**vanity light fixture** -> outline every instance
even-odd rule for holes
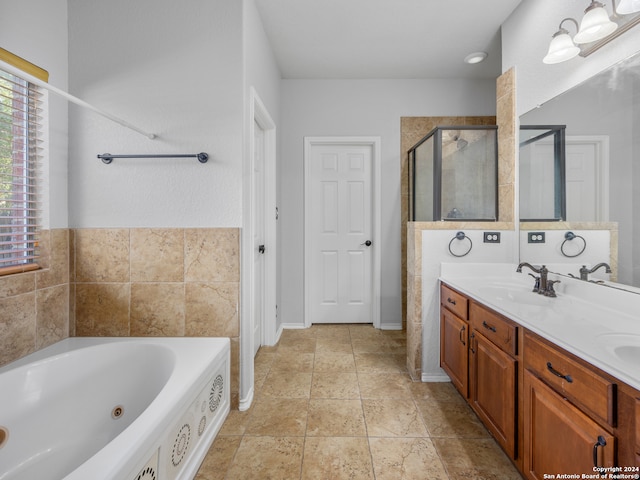
[[[593,0],[587,8],[580,24],[580,28],[574,37],[574,42],[578,44],[591,43],[606,37],[614,32],[619,26],[610,19],[608,14],[604,8],[603,4],[595,0]]]
[[[602,3],[596,0],[591,0],[579,25],[574,18],[566,18],[562,20],[557,31],[552,37],[547,54],[543,59],[543,63],[552,64],[563,62],[571,59],[578,55],[585,57],[640,22],[640,15],[627,16],[632,13],[640,12],[640,0],[621,0],[619,7],[616,7],[616,0],[611,0],[613,13],[610,17]],[[563,25],[567,20],[575,23],[576,33],[572,39]]]
[[[621,0],[616,10],[618,14],[623,14],[625,15],[633,13],[640,12],[640,0]]]
[[[479,63],[483,61],[487,58],[488,54],[485,52],[475,52],[468,55],[464,58],[464,62],[468,64],[475,64]]]
[[[580,49],[574,42],[570,36],[568,31],[563,27],[563,22],[570,21],[575,24],[576,30],[578,30],[578,23],[572,18],[566,18],[561,21],[558,31],[553,36],[547,54],[543,59],[543,63],[548,64],[554,64],[563,62],[573,58],[580,53]]]

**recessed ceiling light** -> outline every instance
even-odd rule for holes
[[[475,52],[468,55],[464,58],[464,62],[468,64],[474,64],[479,63],[483,61],[487,58],[488,54],[485,52]]]

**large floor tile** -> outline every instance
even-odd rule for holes
[[[310,394],[311,382],[313,373],[285,372],[272,371],[268,374],[261,391],[261,395],[272,397],[289,398],[308,398]]]
[[[432,440],[447,470],[451,480],[466,480],[470,479],[487,480],[521,480],[522,477],[493,439],[465,439],[455,438],[447,439],[432,439]]]
[[[362,399],[365,416],[365,420],[367,428],[367,432],[370,437],[427,437],[428,433],[416,406],[412,399]]]
[[[471,409],[467,404],[449,403],[441,403],[437,404],[429,401],[421,400],[416,400],[416,404],[422,416],[431,437],[449,437],[472,438],[485,438],[489,437],[489,433]]]
[[[409,399],[413,398],[411,390],[411,380],[407,374],[393,373],[358,373],[358,380],[362,398],[377,398],[381,399],[396,398],[405,398]]]
[[[291,436],[304,436],[306,431],[307,421],[308,400],[305,398],[275,398],[262,396],[256,401],[252,411],[251,418],[246,427],[245,434],[250,435],[264,435],[290,437]]]
[[[237,450],[233,461],[227,473],[226,479],[249,479],[274,480],[295,479],[300,477],[304,442],[304,437],[279,437],[249,436],[245,435]]]
[[[314,372],[312,381],[311,392],[311,398],[357,399],[360,399],[360,390],[358,382],[358,378],[355,372],[350,373],[340,372],[319,373]]]
[[[224,480],[228,470],[234,458],[236,452],[242,440],[241,436],[230,437],[218,436],[215,440],[203,462],[194,480]]]
[[[305,444],[301,480],[374,480],[374,476],[367,439],[363,437],[307,437]]]
[[[406,355],[398,354],[368,353],[354,354],[356,365],[357,373],[374,373],[379,372],[398,373],[402,373],[406,371],[405,362],[406,364]]]
[[[278,351],[271,365],[271,371],[294,372],[312,372],[314,368],[314,353],[302,353],[295,350],[287,349]]]
[[[353,354],[349,353],[318,352],[315,354],[314,365],[314,372],[356,372],[355,360]]]
[[[448,480],[448,476],[435,448],[430,439],[426,438],[370,438],[369,440],[375,475],[376,480],[414,480],[418,479],[441,480]]]
[[[307,437],[312,436],[366,436],[366,431],[364,417],[361,402],[360,400],[320,399],[312,398],[309,403],[307,430]]]

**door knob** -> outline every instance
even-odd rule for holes
[[[258,250],[258,251],[260,254],[264,254],[265,252],[265,245],[259,245]]]
[[[364,245],[368,247],[372,245],[372,242],[369,240],[367,240],[363,243],[359,245]]]

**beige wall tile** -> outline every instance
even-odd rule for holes
[[[0,276],[0,302],[5,298],[32,292],[35,290],[36,286],[35,280],[36,274],[35,272],[28,272],[24,273],[21,273],[3,276]]]
[[[37,310],[36,321],[36,330],[37,334],[36,343],[36,348],[39,349],[46,347],[69,336],[69,283],[60,285],[36,291]]]
[[[130,282],[130,261],[129,257],[130,237],[128,229],[78,229],[76,233],[75,241],[76,251],[76,282]]]
[[[0,349],[0,365],[3,365],[35,351],[36,325],[35,291],[24,294],[3,299],[0,311],[0,337],[2,340],[2,349]]]
[[[239,230],[235,228],[214,228],[210,229],[185,229],[185,281],[190,282],[239,282],[240,278],[239,257]]]
[[[184,278],[184,231],[180,229],[132,229],[130,233],[131,237],[131,282],[182,282]]]
[[[185,295],[183,283],[133,283],[131,287],[131,309],[130,332],[131,336],[184,336],[185,326]]]
[[[125,283],[115,284],[76,284],[76,335],[81,336],[126,336],[130,335],[129,323],[130,285]]]
[[[49,239],[48,268],[40,270],[36,272],[36,284],[38,289],[47,288],[53,286],[67,284],[69,283],[69,230],[65,229],[55,229],[50,231]]]
[[[239,319],[238,315],[239,297],[239,287],[237,283],[187,283],[186,287],[185,336],[211,336],[234,337],[239,336]]]

